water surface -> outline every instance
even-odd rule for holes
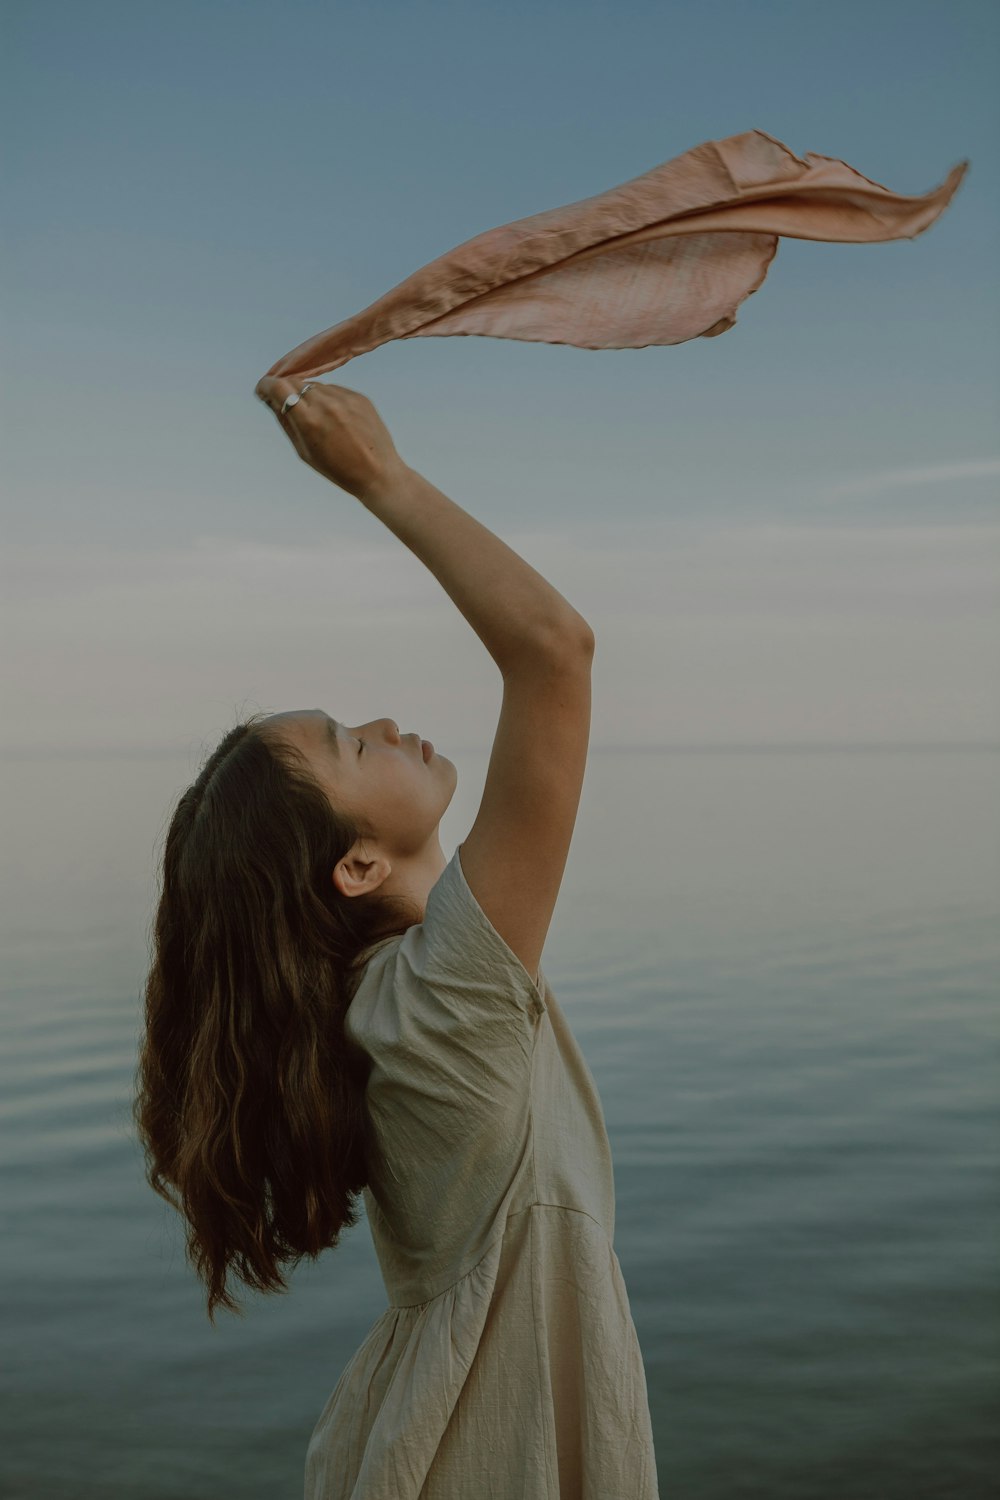
[[[618,1250],[646,1363],[662,1500],[987,1500],[1000,1470],[1000,1234],[996,1171],[1000,1152],[1000,756],[989,751],[595,752],[543,965],[599,1084],[616,1162]],[[308,1435],[343,1367],[387,1302],[364,1220],[332,1251],[295,1271],[287,1297],[246,1297],[247,1317],[209,1325],[177,1217],[147,1187],[128,1119],[157,862],[172,802],[197,771],[197,756],[8,759],[5,764],[2,1158],[6,1229],[1,1252],[5,1337],[0,1494],[25,1500],[299,1500]],[[447,857],[472,826],[489,755],[455,752],[461,783],[441,829]]]

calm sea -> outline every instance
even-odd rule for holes
[[[646,1363],[662,1500],[993,1500],[1000,1467],[1000,756],[996,750],[593,751],[570,860],[542,963],[600,1087],[617,1169],[617,1249]],[[305,1447],[321,1407],[386,1300],[364,1220],[335,1251],[298,1268],[288,1297],[247,1298],[247,1316],[210,1327],[177,1219],[146,1185],[128,1117],[157,860],[172,801],[197,771],[198,755],[9,759],[4,762],[3,1263],[4,1343],[0,1494],[23,1500],[300,1500]],[[462,780],[441,829],[448,858],[472,825],[489,756],[451,751]]]

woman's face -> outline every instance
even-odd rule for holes
[[[395,720],[385,718],[354,726],[340,724],[320,709],[282,712],[262,722],[296,745],[306,757],[334,808],[354,817],[368,839],[376,840],[383,853],[392,861],[408,861],[420,856],[431,842],[437,847],[439,823],[453,796],[458,777],[452,761],[434,751],[424,761],[420,736],[414,732],[401,736]]]

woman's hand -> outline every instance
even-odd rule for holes
[[[361,393],[338,385],[311,383],[300,400],[281,415],[281,408],[288,395],[301,389],[302,382],[279,377],[262,376],[254,393],[271,407],[301,458],[323,476],[360,500],[375,486],[392,479],[394,474],[406,468],[372,402]]]

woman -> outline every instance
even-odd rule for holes
[[[305,1500],[656,1500],[656,1477],[644,1368],[613,1239],[614,1188],[609,1144],[596,1085],[539,965],[573,833],[587,757],[594,635],[581,615],[515,552],[403,462],[370,400],[345,388],[264,377],[257,387],[302,458],[374,514],[433,572],[492,656],[503,677],[503,700],[481,807],[467,838],[446,861],[438,828],[458,781],[454,764],[389,719],[346,727],[316,707],[256,717],[229,732],[177,806],[167,836],[135,1110],[153,1187],[186,1216],[189,1257],[208,1287],[208,1306],[235,1309],[226,1275],[264,1291],[287,1289],[281,1267],[335,1246],[364,1203],[390,1304],[348,1364],[317,1422],[306,1455]]]

